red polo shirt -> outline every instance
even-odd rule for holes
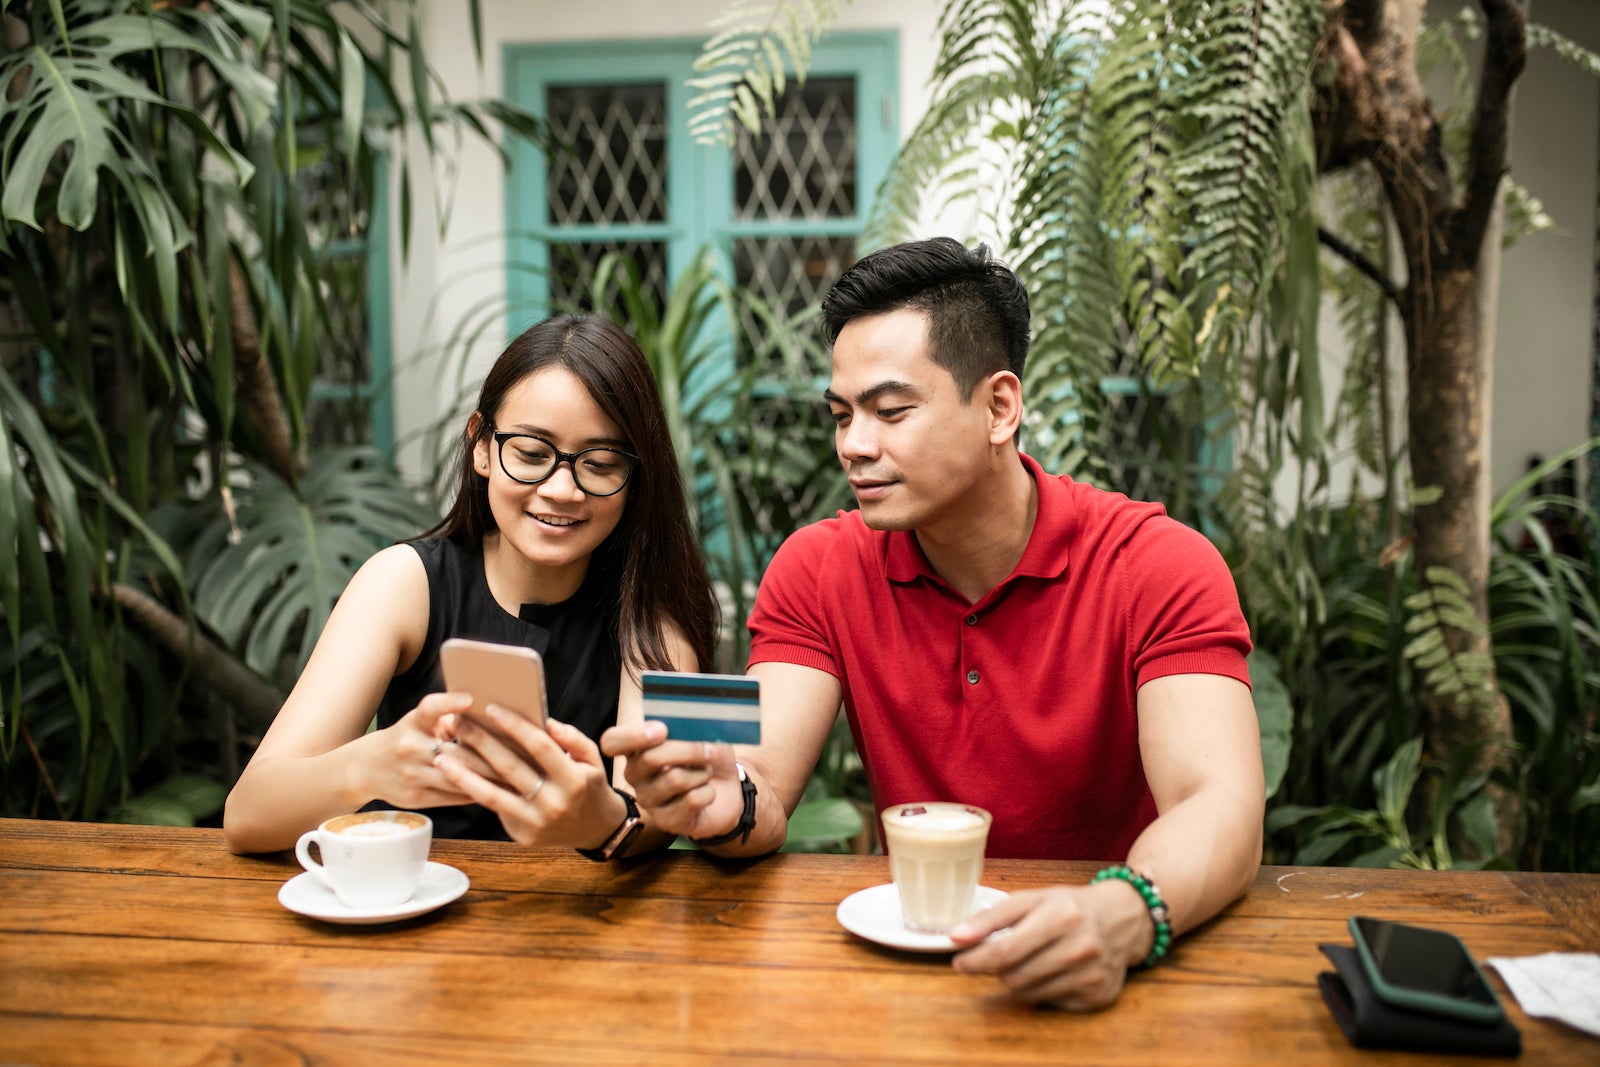
[[[1135,696],[1139,684],[1182,672],[1220,674],[1248,683],[1249,637],[1231,575],[1214,546],[1199,533],[1166,516],[1163,508],[1045,474],[1031,456],[1021,459],[1039,487],[1037,517],[1029,542],[1013,573],[973,605],[935,574],[912,533],[869,530],[855,510],[798,531],[783,544],[763,578],[749,623],[752,639],[750,663],[789,662],[826,671],[840,679],[849,722],[878,809],[910,800],[952,800],[981,805],[993,814],[989,856],[1121,860],[1157,812],[1144,778],[1139,751]]]

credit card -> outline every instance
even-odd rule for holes
[[[759,681],[755,678],[737,675],[646,671],[641,674],[645,718],[666,723],[669,739],[733,743],[755,745],[760,743]]]

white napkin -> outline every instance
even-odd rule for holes
[[[1525,1013],[1531,1016],[1556,1019],[1593,1036],[1600,1037],[1600,953],[1546,953],[1527,957],[1491,957],[1486,962],[1497,970]]]

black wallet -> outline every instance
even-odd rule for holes
[[[1338,1025],[1352,1044],[1358,1047],[1506,1057],[1515,1057],[1521,1054],[1521,1033],[1506,1017],[1494,1023],[1480,1023],[1439,1014],[1397,1007],[1380,999],[1373,989],[1354,947],[1328,944],[1319,946],[1337,970],[1318,974],[1319,988]]]

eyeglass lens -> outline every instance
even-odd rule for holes
[[[538,483],[551,476],[562,460],[570,460],[574,479],[584,493],[594,496],[608,496],[620,491],[627,482],[636,462],[630,454],[604,448],[583,449],[574,454],[562,453],[549,442],[531,435],[507,435],[500,440],[500,460],[505,473],[515,480],[526,483]]]

